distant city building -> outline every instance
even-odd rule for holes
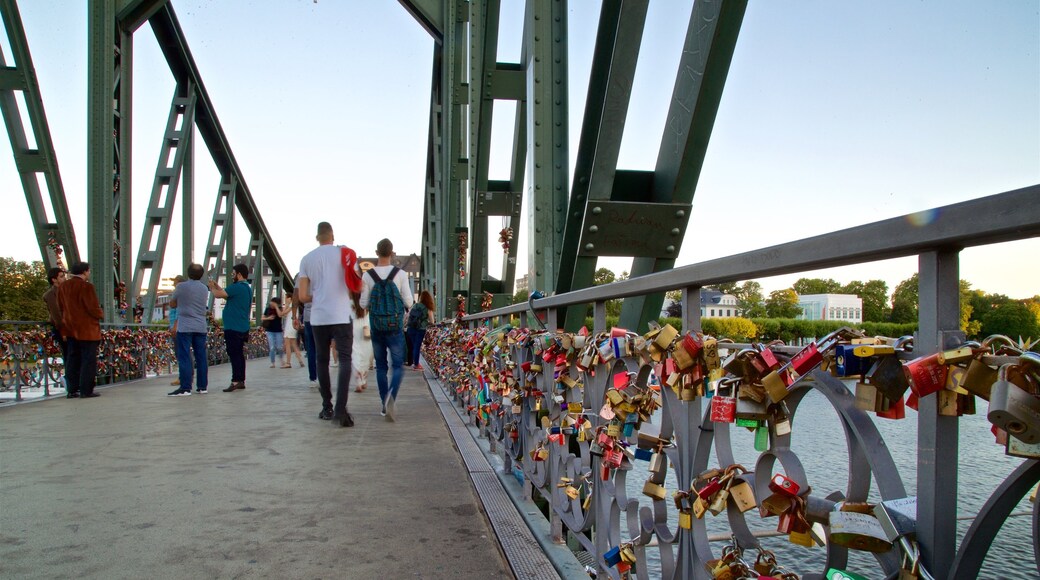
[[[737,299],[734,295],[720,292],[716,290],[703,288],[700,292],[700,316],[703,318],[722,318],[737,317],[741,316]]]
[[[516,279],[514,285],[514,294],[523,291],[529,291],[529,275],[525,274],[525,275],[521,277]]]
[[[414,297],[418,297],[419,275],[421,264],[421,258],[414,253],[403,257],[395,254],[392,259],[391,263],[405,272],[408,276],[409,286]],[[378,258],[363,258],[359,257],[358,262],[363,273],[376,265]]]
[[[716,290],[703,288],[700,293],[700,316],[703,318],[722,318],[737,317],[741,316],[741,312],[739,308],[737,299],[734,295],[726,294]],[[668,307],[677,302],[667,298],[660,316],[667,316]]]
[[[803,310],[797,319],[818,320],[835,320],[856,323],[862,323],[862,299],[856,295],[842,294],[814,294],[799,296],[798,306]]]

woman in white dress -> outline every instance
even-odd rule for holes
[[[291,364],[294,352],[300,368],[304,366],[303,358],[297,340],[297,328],[293,325],[292,312],[295,306],[292,301],[292,297],[287,295],[284,309],[279,310],[279,315],[282,316],[284,340],[285,363],[281,368],[291,368]]]
[[[351,360],[356,392],[363,392],[367,386],[367,378],[373,359],[373,349],[370,335],[369,318],[368,313],[358,305],[358,295],[351,293],[354,303],[355,319],[353,325],[353,342]]]

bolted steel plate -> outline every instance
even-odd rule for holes
[[[677,258],[689,219],[691,204],[602,201],[592,201],[587,204],[579,247],[579,256],[622,256],[660,258]]]

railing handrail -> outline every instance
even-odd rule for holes
[[[608,284],[572,291],[565,294],[538,299],[531,302],[536,310],[591,303],[652,293],[801,272],[823,268],[853,265],[915,255],[930,251],[992,244],[1040,236],[1040,184],[815,236]],[[469,315],[461,320],[470,321],[521,313],[529,309],[525,303]],[[926,217],[930,220],[920,228],[911,224]]]

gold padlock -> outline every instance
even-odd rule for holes
[[[665,487],[650,480],[645,482],[642,492],[645,495],[656,500],[663,500],[667,497],[667,493]]]
[[[986,364],[976,357],[970,361],[960,386],[972,393],[988,401],[993,383],[997,381],[998,370]]]
[[[692,529],[692,514],[688,511],[680,511],[678,514],[678,524],[680,528],[687,529]]]
[[[742,513],[746,512],[757,506],[755,499],[754,492],[750,484],[745,481],[741,480],[729,489],[730,496],[734,502],[736,508]]]
[[[709,506],[707,501],[697,496],[693,503],[693,515],[698,519],[702,519],[704,515],[707,511]]]
[[[571,499],[578,499],[580,493],[578,489],[570,485],[565,488],[565,492],[567,496]]]
[[[974,358],[974,354],[973,349],[967,346],[960,347],[960,348],[944,351],[939,354],[938,361],[941,364],[954,364],[968,361]]]
[[[811,535],[808,531],[804,532],[799,532],[793,531],[789,533],[789,541],[794,544],[810,548],[814,547],[815,543]]]
[[[938,415],[949,416],[959,416],[959,407],[958,400],[961,395],[951,390],[942,389],[936,393],[938,410]]]

